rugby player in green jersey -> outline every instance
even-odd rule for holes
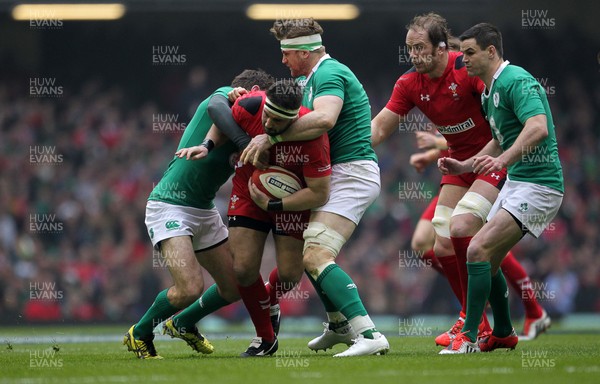
[[[282,54],[282,63],[290,69],[292,77],[306,77],[299,81],[304,87],[303,105],[314,111],[297,120],[288,130],[277,136],[260,135],[254,138],[242,154],[241,161],[260,166],[259,158],[262,153],[276,143],[286,141],[311,140],[327,132],[330,142],[332,171],[330,196],[326,204],[313,210],[308,228],[304,232],[304,266],[308,276],[325,307],[328,319],[324,333],[307,344],[309,348],[316,351],[328,349],[339,343],[346,343],[350,348],[333,356],[339,357],[384,354],[389,350],[389,344],[384,335],[377,331],[362,302],[355,284],[347,273],[336,264],[335,260],[345,242],[350,238],[368,207],[378,197],[380,190],[380,175],[376,156],[371,144],[371,112],[368,97],[361,83],[349,68],[326,53],[321,37],[323,29],[314,19],[277,20],[270,30],[279,41]]]
[[[216,285],[208,289],[202,297],[202,307],[207,313],[239,299],[233,268],[231,251],[228,242],[228,232],[213,201],[217,191],[229,178],[234,171],[234,162],[238,148],[234,143],[238,143],[243,150],[243,138],[213,149],[208,157],[199,163],[175,156],[171,161],[161,180],[155,187],[148,198],[145,222],[153,245],[162,257],[161,263],[169,268],[174,284],[158,294],[153,304],[138,322],[129,329],[122,342],[140,359],[160,359],[153,343],[153,328],[180,310],[196,303],[204,289],[201,267],[205,268],[215,280]],[[202,141],[213,124],[208,108],[223,106],[228,109],[227,93],[235,87],[267,89],[275,80],[263,71],[245,70],[234,79],[230,87],[221,87],[201,103],[184,132],[177,150],[200,144],[212,150],[214,143],[209,140]],[[181,336],[198,352],[211,354],[214,347],[194,327]]]
[[[470,28],[460,36],[463,59],[469,75],[479,77],[485,84],[482,100],[483,111],[491,127],[493,138],[478,154],[461,162],[445,157],[437,162],[443,174],[460,174],[466,172],[486,174],[507,168],[508,177],[488,217],[488,221],[473,238],[467,251],[468,285],[466,318],[462,331],[447,348],[439,353],[450,354],[489,351],[499,348],[514,348],[519,341],[510,321],[507,284],[499,266],[507,252],[528,233],[537,239],[551,223],[558,211],[562,201],[564,190],[562,168],[559,159],[553,119],[544,89],[532,75],[522,68],[511,64],[503,59],[502,35],[496,27],[487,23],[480,23]],[[494,319],[493,335],[476,342],[477,325],[488,299],[492,308]]]

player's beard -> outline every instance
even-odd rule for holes
[[[288,130],[291,125],[293,121],[290,121],[290,122],[284,129],[276,131],[265,127],[265,133],[273,137],[281,134]]]

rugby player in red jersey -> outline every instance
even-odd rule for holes
[[[305,183],[304,188],[282,199],[270,199],[249,181],[256,168],[250,164],[238,164],[233,179],[233,187],[228,211],[231,246],[234,257],[234,268],[240,294],[255,326],[257,335],[241,357],[265,356],[275,353],[278,347],[277,333],[278,319],[272,324],[270,308],[281,294],[292,289],[300,280],[303,274],[303,232],[308,225],[311,209],[322,205],[328,200],[331,170],[328,135],[322,135],[312,140],[282,142],[271,146],[268,164],[279,166],[293,172]],[[282,134],[294,121],[311,110],[302,106],[302,89],[291,79],[276,82],[269,90],[251,92],[236,100],[231,110],[233,118],[242,129],[251,137],[266,133],[273,136]],[[265,242],[269,231],[273,231],[276,250],[277,268],[271,273],[266,287],[260,274],[260,268]],[[181,155],[193,158],[206,150],[201,147],[193,147]],[[221,142],[214,128],[208,135],[216,144]]]
[[[372,145],[376,146],[394,132],[403,118],[413,107],[417,107],[435,124],[448,143],[450,157],[459,160],[464,160],[478,153],[491,139],[491,130],[481,111],[481,95],[485,86],[478,78],[469,77],[462,61],[462,54],[448,51],[448,30],[446,20],[438,14],[431,13],[414,17],[407,27],[406,44],[414,67],[400,77],[395,84],[391,97],[386,106],[372,121]],[[459,318],[449,331],[435,338],[438,345],[447,346],[462,328],[466,311],[467,274],[466,267],[466,251],[471,239],[483,225],[506,178],[506,169],[484,175],[467,173],[459,175],[444,175],[441,182],[442,186],[432,222],[436,233],[434,252],[441,264],[455,293],[461,292],[462,309]],[[509,270],[506,276],[513,276],[515,281],[522,280],[518,285],[526,308],[525,330],[528,337],[534,337],[549,326],[550,320],[543,308],[537,303],[526,273],[510,252],[502,263],[502,270]],[[484,315],[480,329],[480,336],[486,335],[491,329]]]

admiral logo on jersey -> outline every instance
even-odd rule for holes
[[[444,135],[447,134],[454,134],[466,131],[470,129],[475,127],[475,124],[472,118],[469,118],[469,119],[461,123],[454,125],[443,126],[439,126],[437,127],[439,132]]]

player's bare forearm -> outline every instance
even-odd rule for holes
[[[305,141],[315,139],[328,131],[335,126],[338,118],[343,106],[343,100],[337,96],[325,95],[314,98],[313,105],[313,111],[304,115],[291,125],[284,133],[280,135],[283,141]]]
[[[283,203],[283,209],[286,211],[301,211],[318,207],[323,205],[328,201],[330,186],[330,176],[327,176],[319,178],[305,178],[307,185],[308,186],[282,199]]]
[[[215,124],[213,124],[207,133],[205,139],[209,139],[213,141],[215,145],[215,147],[222,145],[230,139],[222,132],[217,128]]]
[[[437,149],[430,149],[429,151],[416,153],[410,156],[409,162],[418,172],[422,172],[428,165],[436,161],[439,157],[440,151]]]
[[[438,159],[438,168],[443,175],[454,175],[472,172],[472,167],[470,162],[466,161],[461,161],[448,157],[443,157]]]
[[[440,135],[441,136],[436,136],[435,143],[435,148],[439,150],[446,150],[448,149],[448,145],[447,141],[444,137]]]
[[[497,140],[491,139],[476,155],[461,162],[468,167],[465,168],[465,172],[471,172],[479,174],[487,174],[491,172],[499,171],[507,166],[498,156],[502,154],[502,150]]]
[[[401,117],[384,107],[380,112],[371,122],[371,144],[373,148],[375,147],[387,139],[398,127],[400,122],[403,121]]]
[[[281,136],[283,141],[306,141],[314,139],[325,133],[332,127],[327,123],[327,119],[325,114],[314,111],[301,117],[288,128]]]

